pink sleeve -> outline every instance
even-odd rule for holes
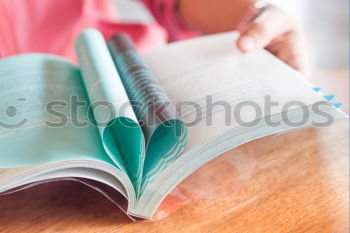
[[[111,6],[111,0],[105,0],[32,0],[25,1],[21,0],[0,0],[0,58],[21,53],[31,53],[35,52],[56,54],[70,59],[76,61],[76,53],[74,47],[74,42],[79,33],[86,28],[95,28],[101,31],[105,37],[107,39],[116,32],[123,32],[128,34],[133,40],[139,51],[146,51],[161,45],[167,40],[167,33],[164,28],[158,23],[151,23],[147,24],[137,23],[126,23],[115,19],[117,14]]]
[[[177,6],[179,0],[142,0],[149,9],[160,25],[164,27],[168,31],[170,41],[180,40],[185,39],[191,38],[202,35],[204,34],[199,31],[189,27],[181,18],[178,13]],[[255,1],[253,0],[248,2],[247,0],[248,4],[242,11],[240,20],[237,24],[232,30],[236,30],[241,31],[246,25],[249,22],[258,15],[260,11],[255,5]]]
[[[200,33],[186,25],[184,21],[179,17],[177,9],[177,4],[178,0],[142,0],[149,9],[159,24],[163,26],[168,32],[170,41],[186,39],[194,37],[200,35]]]

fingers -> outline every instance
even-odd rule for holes
[[[292,31],[292,32],[287,33],[277,39],[274,40],[265,48],[270,52],[283,61],[295,69],[301,72],[306,75],[309,73],[310,65],[308,47],[307,49],[306,42],[304,36],[296,32]]]
[[[306,73],[309,69],[309,57],[306,40],[303,32],[300,26],[289,16],[277,8],[270,8],[264,12],[252,22],[248,24],[242,32],[237,42],[237,46],[241,52],[245,53],[253,51],[257,49],[265,48],[277,57],[295,69]]]
[[[272,40],[290,31],[295,28],[295,23],[291,20],[284,14],[278,10],[274,8],[270,8],[264,12],[252,22],[242,31],[240,36],[237,42],[237,47],[243,52],[249,52],[260,48],[264,48],[270,44]]]

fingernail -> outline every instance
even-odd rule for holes
[[[256,42],[255,42],[254,38],[253,38],[250,36],[243,36],[241,39],[241,45],[244,51],[247,52],[254,50],[256,46]]]

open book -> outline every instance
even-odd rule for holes
[[[43,54],[24,54],[0,60],[0,149],[0,192],[8,193],[42,182],[60,179],[73,179],[89,185],[120,204],[129,216],[140,218],[150,218],[161,202],[174,187],[198,168],[224,152],[247,142],[264,136],[309,126],[327,126],[332,120],[347,117],[334,103],[329,102],[295,71],[264,50],[242,55],[234,46],[238,33],[224,33],[171,44],[141,55],[136,52],[130,39],[122,34],[115,34],[107,43],[100,33],[93,29],[87,29],[77,38],[76,45],[79,67],[60,57]]]

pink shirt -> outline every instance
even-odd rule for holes
[[[21,53],[38,52],[50,53],[60,55],[70,59],[76,61],[74,49],[74,41],[80,31],[86,28],[96,28],[102,32],[106,39],[116,32],[125,32],[132,38],[135,43],[138,50],[143,51],[156,47],[170,40],[174,40],[192,37],[195,33],[186,28],[177,15],[176,10],[176,0],[141,0],[158,21],[143,23],[138,23],[122,22],[118,20],[118,13],[115,7],[112,6],[111,0],[0,0],[0,57],[4,57]]]
[[[73,61],[77,61],[74,49],[74,40],[81,31],[87,28],[95,28],[101,31],[105,37],[107,39],[116,32],[125,32],[132,38],[138,50],[142,52],[159,46],[169,41],[179,40],[193,37],[199,35],[199,33],[189,29],[177,14],[176,4],[178,0],[118,0],[124,2],[130,2],[142,4],[150,11],[156,20],[145,22],[122,21],[120,17],[121,14],[115,6],[116,0],[0,0],[0,58],[21,53],[39,52],[60,55],[65,57]],[[243,14],[241,25],[248,21],[250,18],[256,14],[256,9],[252,7]],[[127,16],[133,10],[126,7]]]

